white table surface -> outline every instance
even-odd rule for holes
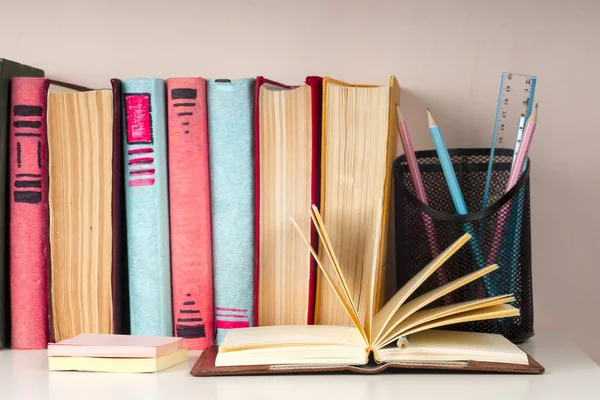
[[[353,374],[335,375],[299,375],[222,377],[204,378],[191,376],[189,372],[200,352],[191,352],[189,362],[155,374],[121,374],[47,371],[46,351],[28,351],[0,350],[0,400],[19,400],[116,399],[163,399],[186,400],[236,399],[245,400],[259,399],[300,400],[329,399],[336,400],[389,399],[400,400],[430,398],[441,400],[474,398],[483,400],[556,399],[578,400],[583,399],[600,399],[600,367],[596,364],[570,341],[557,336],[538,335],[521,346],[547,369],[544,375],[508,375],[406,372],[398,374],[382,374],[367,376]]]

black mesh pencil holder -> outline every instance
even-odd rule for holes
[[[436,151],[421,151],[416,153],[428,204],[417,199],[405,155],[399,157],[394,161],[395,232],[397,268],[397,286],[401,287],[443,250],[465,233],[470,233],[473,237],[432,276],[426,281],[412,297],[417,296],[490,264],[498,264],[499,269],[455,291],[433,303],[431,307],[506,294],[513,294],[515,298],[514,306],[520,309],[520,316],[452,325],[444,329],[502,334],[513,342],[522,342],[533,336],[533,300],[532,291],[529,162],[517,183],[509,192],[504,193],[511,167],[513,149],[496,149],[487,205],[483,210],[482,206],[490,149],[450,149],[449,153],[469,214],[457,215]]]

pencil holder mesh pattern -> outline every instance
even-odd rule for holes
[[[515,298],[514,306],[520,309],[520,316],[501,319],[465,323],[450,326],[445,329],[502,334],[515,343],[522,342],[533,336],[533,298],[532,293],[529,162],[517,183],[509,192],[504,193],[511,168],[513,149],[496,149],[490,185],[488,207],[481,209],[482,204],[490,149],[453,149],[449,152],[468,210],[477,210],[465,215],[457,215],[436,151],[422,151],[416,153],[427,198],[427,205],[417,199],[404,154],[394,161],[395,240],[397,267],[396,272],[397,286],[401,287],[443,250],[466,232],[475,235],[435,273],[426,281],[412,297],[417,296],[490,264],[498,264],[499,269],[455,291],[433,303],[431,307],[506,294],[513,294]]]

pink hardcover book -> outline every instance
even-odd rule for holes
[[[173,337],[149,336],[138,336],[111,334],[80,334],[75,337],[58,342],[48,344],[48,356],[81,357],[99,357],[122,358],[154,358],[164,356],[182,348],[182,339]]]
[[[175,336],[183,338],[185,347],[192,350],[205,349],[213,344],[214,325],[213,306],[211,217],[206,88],[206,81],[201,78],[172,78],[167,80],[168,114],[168,152],[172,285],[174,328]]]
[[[49,253],[48,214],[48,166],[46,117],[48,80],[43,78],[13,78],[10,119],[10,277],[12,331],[11,332],[12,344],[13,349],[45,349],[48,341],[48,275]]]

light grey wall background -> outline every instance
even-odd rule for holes
[[[531,152],[534,167],[532,173],[533,246],[536,331],[563,331],[599,362],[600,348],[597,338],[600,332],[600,265],[598,259],[600,220],[600,132],[597,127],[600,62],[600,1],[514,0],[493,1],[481,0],[434,1],[412,0],[272,0],[262,1],[232,0],[144,0],[34,0],[28,1],[0,0],[0,56],[39,66],[51,77],[94,87],[108,87],[110,77],[175,76],[234,77],[262,75],[288,83],[301,83],[307,74],[326,75],[352,82],[386,84],[390,74],[396,74],[402,87],[402,107],[409,122],[417,149],[432,148],[423,107],[431,107],[450,147],[489,147],[500,78],[502,71],[538,75],[537,99],[540,104],[538,127]]]

